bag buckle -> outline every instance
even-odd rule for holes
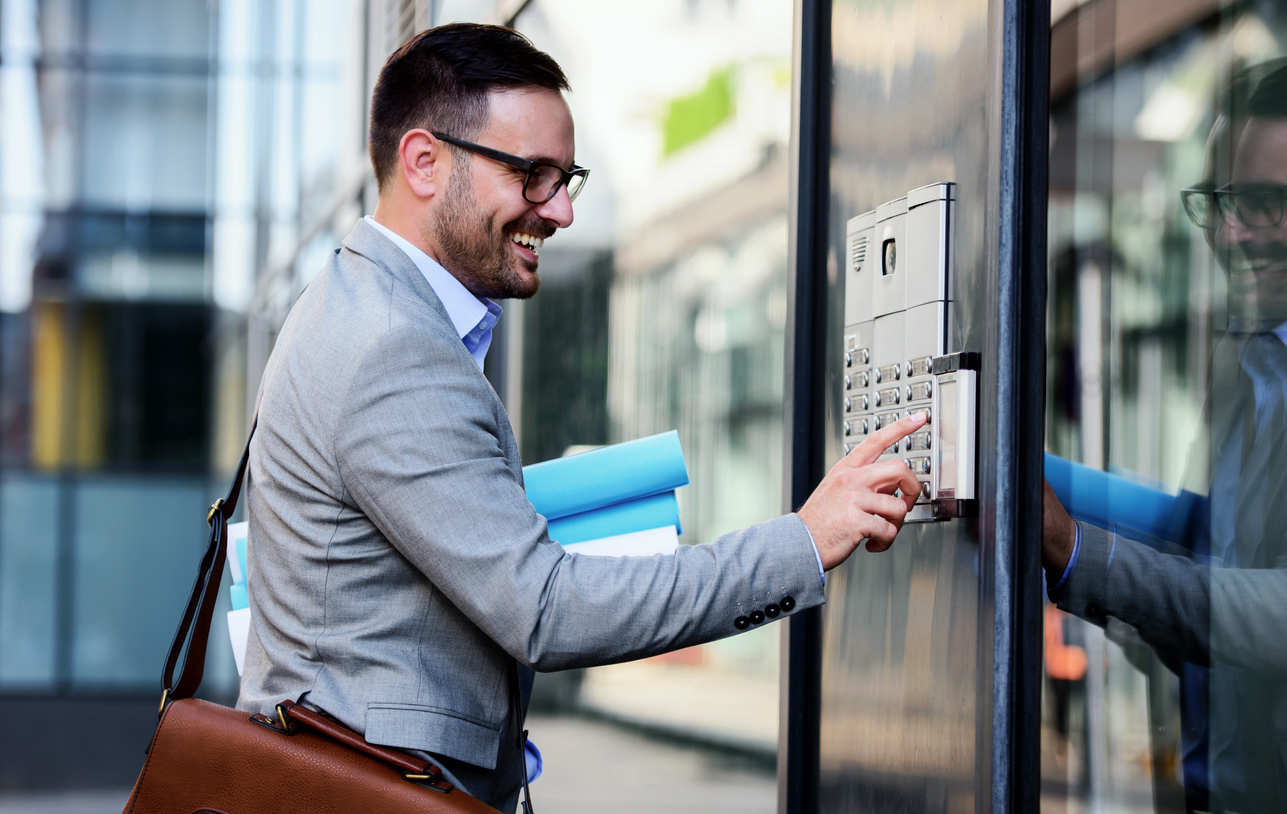
[[[225,502],[223,498],[218,498],[211,506],[207,516],[207,522],[209,525],[213,525],[213,521],[215,516],[222,508]]]

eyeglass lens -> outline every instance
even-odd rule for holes
[[[542,203],[554,197],[563,178],[563,173],[558,167],[543,164],[534,166],[529,173],[524,192],[526,199],[534,203]],[[575,174],[568,178],[567,185],[569,198],[574,201],[580,192],[585,180],[585,174]]]
[[[1287,211],[1287,188],[1236,190],[1186,190],[1182,197],[1186,211],[1192,221],[1201,228],[1213,229],[1219,227],[1224,218],[1234,214],[1244,226],[1251,228],[1267,228],[1281,224]]]

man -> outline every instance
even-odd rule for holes
[[[456,24],[423,32],[388,59],[373,93],[369,148],[381,196],[373,219],[360,221],[292,309],[264,375],[249,477],[251,628],[239,707],[268,713],[282,698],[294,698],[327,712],[375,743],[429,754],[452,782],[502,810],[513,811],[522,777],[522,755],[513,725],[514,660],[537,670],[555,670],[630,660],[719,638],[824,601],[822,571],[843,562],[864,538],[870,551],[888,548],[918,491],[915,479],[900,462],[876,463],[879,452],[924,423],[919,414],[876,434],[833,470],[799,512],[663,557],[618,559],[569,555],[548,537],[545,523],[524,496],[520,457],[503,408],[480,371],[502,298],[532,296],[539,286],[538,263],[542,242],[573,221],[572,200],[586,174],[574,164],[573,120],[561,93],[569,88],[559,66],[511,29]]]
[[[1130,624],[1182,678],[1185,703],[1185,785],[1190,809],[1217,811],[1280,811],[1287,808],[1287,605],[1287,68],[1278,67],[1256,84],[1248,99],[1213,134],[1212,145],[1231,144],[1233,161],[1230,183],[1186,191],[1186,205],[1196,224],[1205,230],[1228,280],[1229,331],[1215,345],[1207,412],[1211,446],[1209,484],[1208,499],[1191,532],[1190,554],[1167,554],[1112,532],[1073,522],[1047,487],[1043,558],[1052,599],[1064,610],[1103,626],[1110,616]]]

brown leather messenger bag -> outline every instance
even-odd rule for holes
[[[328,717],[286,699],[276,707],[276,718],[250,714],[193,697],[202,679],[208,636],[227,551],[227,522],[235,508],[247,467],[250,444],[249,439],[229,492],[212,506],[207,518],[211,528],[209,545],[165,664],[159,723],[144,765],[125,808],[126,814],[233,814],[373,811],[478,814],[497,811],[449,783],[436,766],[397,750],[367,743],[363,737]],[[186,642],[179,681],[172,680]]]

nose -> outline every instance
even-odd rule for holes
[[[1231,210],[1223,214],[1221,222],[1217,229],[1216,240],[1218,244],[1227,247],[1236,245],[1251,239],[1256,231],[1242,222],[1236,212]]]
[[[562,185],[551,199],[538,206],[535,211],[537,215],[561,228],[569,227],[573,221],[573,212],[572,203],[568,193],[566,185]]]

